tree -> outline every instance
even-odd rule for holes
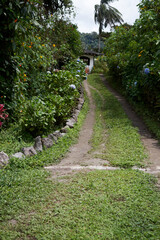
[[[17,52],[18,45],[21,44],[21,48],[23,48],[22,43],[29,37],[29,33],[34,25],[37,29],[37,33],[39,30],[40,23],[45,31],[49,31],[45,24],[46,20],[49,16],[49,15],[54,14],[55,16],[59,15],[64,17],[65,10],[72,9],[72,1],[70,0],[13,0],[0,0],[0,23],[1,21],[0,30],[0,44],[1,48],[0,55],[0,81],[1,85],[0,90],[0,97],[4,97],[0,100],[7,102],[12,102],[13,92],[14,80],[17,74],[17,66],[13,60],[13,56],[15,56],[15,51]]]
[[[99,25],[99,52],[100,50],[100,43],[102,31],[104,27],[106,28],[109,24],[111,27],[115,26],[115,23],[119,23],[121,24],[123,22],[122,15],[117,9],[109,5],[109,3],[115,1],[113,0],[101,0],[100,3],[100,5],[95,5],[95,16],[94,14],[95,23],[98,23]]]

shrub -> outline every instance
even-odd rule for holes
[[[52,105],[48,102],[44,102],[44,101],[37,97],[34,97],[30,100],[26,100],[24,104],[23,108],[21,111],[20,124],[25,131],[27,131],[31,132],[33,136],[40,134],[41,134],[45,131],[48,131],[53,128],[53,124],[55,123],[55,107],[52,103]]]
[[[106,42],[105,47],[105,53],[107,58],[107,62],[110,74],[114,77],[114,81],[118,82],[122,85],[125,90],[127,96],[133,101],[139,101],[144,102],[152,108],[155,112],[160,111],[160,89],[159,85],[160,77],[160,65],[159,58],[160,50],[159,52],[160,43],[159,39],[160,39],[159,31],[160,21],[159,15],[160,1],[154,1],[142,0],[139,6],[140,14],[140,18],[136,20],[133,26],[128,27],[125,25],[116,27],[114,31]]]

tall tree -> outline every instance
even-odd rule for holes
[[[119,23],[121,24],[123,22],[122,15],[117,9],[109,5],[109,3],[115,1],[113,0],[101,0],[100,3],[100,5],[95,5],[95,16],[94,14],[95,23],[98,23],[99,25],[99,52],[100,50],[100,44],[101,36],[103,28],[106,28],[109,24],[111,27],[115,26],[115,23]]]

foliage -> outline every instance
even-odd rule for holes
[[[39,98],[35,97],[34,97],[30,100],[25,101],[23,106],[23,110],[21,110],[21,116],[19,122],[22,127],[23,130],[30,132],[35,136],[41,134],[42,136],[43,131],[48,131],[52,129],[55,121],[56,121],[54,115],[55,117],[55,106],[49,103],[50,102],[45,102]]]
[[[56,20],[55,18],[54,30],[52,34],[52,36],[53,40],[57,47],[54,56],[57,61],[56,67],[59,69],[60,69],[70,61],[71,61],[76,58],[81,54],[82,50],[82,46],[80,38],[80,34],[77,29],[77,26],[71,23],[69,19],[63,20],[65,19],[60,19]]]
[[[116,23],[121,23],[123,22],[122,15],[117,9],[109,5],[109,2],[111,2],[114,0],[101,0],[100,3],[100,5],[95,5],[95,16],[94,14],[95,23],[98,23],[99,25],[99,52],[100,50],[100,46],[101,36],[103,28],[106,28],[109,24],[112,28],[115,24]]]
[[[95,58],[94,66],[92,70],[92,73],[102,73],[106,72],[107,66],[107,64],[105,60],[107,58],[103,55],[101,56],[97,56],[99,57]]]
[[[107,58],[106,59],[109,69],[111,75],[115,77],[115,81],[119,81],[119,83],[123,85],[127,95],[134,101],[142,101],[149,105],[156,112],[158,112],[157,116],[159,119],[159,113],[160,107],[159,100],[160,102],[159,87],[160,76],[159,49],[160,44],[159,37],[160,39],[159,30],[160,23],[159,12],[160,6],[159,1],[150,1],[144,0],[139,4],[140,14],[140,18],[136,20],[135,24],[130,29],[125,26],[116,27],[110,38],[106,41],[106,45],[105,52]]]
[[[81,37],[82,45],[84,50],[89,50],[98,51],[98,34],[95,32],[91,32],[93,33],[81,33]],[[102,44],[104,43],[102,41],[101,44],[102,48],[103,48]]]
[[[10,121],[17,117],[17,109],[19,112],[19,106],[25,99],[39,94],[39,89],[42,83],[45,79],[47,70],[53,70],[56,66],[60,67],[64,64],[66,64],[72,59],[77,57],[81,50],[80,37],[76,26],[71,24],[68,18],[65,21],[65,9],[72,9],[71,1],[67,0],[63,1],[45,1],[44,5],[42,1],[35,0],[31,1],[22,1],[16,0],[15,2],[3,0],[0,6],[0,15],[2,22],[0,31],[1,33],[1,45],[4,46],[3,51],[1,51],[1,84],[0,95],[3,103],[5,103],[7,108],[10,113]],[[63,13],[63,20],[60,20]]]
[[[84,68],[83,63],[75,61],[69,64],[70,68],[72,65],[72,73],[68,71],[64,70],[57,71],[52,73],[50,72],[46,75],[46,79],[42,82],[40,87],[39,85],[39,92],[38,96],[33,96],[28,100],[26,99],[22,101],[20,107],[21,107],[19,119],[20,119],[20,126],[27,131],[32,132],[33,135],[47,131],[49,131],[55,127],[55,125],[59,125],[64,124],[65,120],[70,116],[73,109],[77,103],[77,98],[78,100],[79,94],[80,86],[82,82],[82,73],[84,72]],[[78,66],[81,75],[76,75],[75,71],[77,71],[76,66]],[[72,89],[71,86],[73,84],[75,85],[75,89]],[[74,71],[74,66],[76,62],[75,70]]]

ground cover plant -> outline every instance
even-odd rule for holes
[[[92,141],[93,147],[94,150],[98,149],[102,143],[105,143],[105,147],[103,151],[103,154],[97,155],[107,160],[114,166],[127,167],[131,167],[135,165],[140,166],[144,166],[147,155],[143,146],[140,139],[140,136],[137,129],[133,127],[131,122],[126,115],[120,104],[112,94],[107,90],[97,74],[92,74],[88,79],[89,83],[97,90],[92,90],[95,101],[96,107],[96,121],[94,129],[94,133]],[[104,134],[107,136],[104,139]],[[99,92],[95,91],[98,90]]]
[[[119,170],[107,172],[105,171],[95,171],[83,174],[79,174],[65,182],[59,182],[46,180],[46,172],[38,170],[27,173],[23,171],[16,174],[10,183],[7,178],[0,181],[4,186],[8,185],[2,200],[8,202],[7,195],[12,204],[6,208],[5,216],[1,216],[0,226],[1,240],[24,239],[57,239],[83,239],[87,240],[94,239],[142,239],[146,240],[150,239],[155,240],[159,239],[159,209],[160,199],[159,192],[155,189],[154,180],[150,175],[142,173],[138,171],[130,170]],[[19,198],[15,197],[17,192]],[[16,211],[18,205],[18,212]]]

